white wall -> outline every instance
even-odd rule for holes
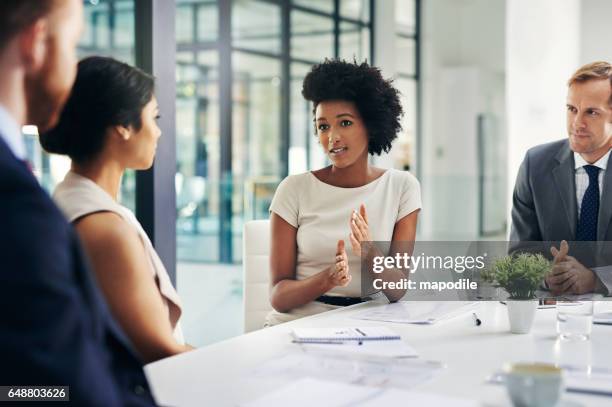
[[[580,60],[580,65],[598,60],[602,60],[612,62],[611,26],[612,12],[612,0],[582,0],[581,11],[581,17]]]
[[[423,2],[422,60],[423,84],[422,186],[423,196],[423,210],[421,218],[421,239],[474,239],[478,237],[478,169],[476,135],[477,116],[481,113],[487,113],[496,117],[500,123],[501,139],[505,140],[504,126],[505,118],[505,0],[436,0]]]
[[[508,214],[511,207],[511,194],[519,166],[528,148],[546,142],[566,137],[565,124],[565,104],[567,89],[566,84],[568,79],[579,65],[580,47],[580,0],[507,0],[506,68],[507,82],[508,130]]]

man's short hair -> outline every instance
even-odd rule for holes
[[[607,79],[609,81],[611,88],[611,94],[609,100],[609,105],[612,106],[612,64],[604,61],[599,61],[587,64],[579,68],[568,81],[568,87],[576,83],[582,83],[591,80],[603,80]]]
[[[10,40],[18,33],[35,22],[37,20],[49,14],[58,0],[0,0],[0,50],[4,49]]]

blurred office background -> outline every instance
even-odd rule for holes
[[[311,107],[301,97],[301,81],[312,65],[332,56],[369,62],[381,67],[385,76],[394,77],[404,105],[403,129],[390,154],[372,159],[378,165],[412,171],[421,180],[424,208],[420,216],[418,238],[424,240],[504,239],[508,232],[510,198],[516,172],[526,150],[533,145],[565,137],[565,104],[566,80],[579,65],[595,60],[612,60],[607,20],[612,13],[612,1],[602,0],[84,0],[86,26],[79,49],[81,55],[106,54],[139,66],[143,25],[151,27],[152,52],[165,53],[163,36],[173,36],[172,49],[157,60],[158,86],[171,95],[170,124],[163,136],[172,146],[158,156],[154,171],[165,172],[173,182],[137,194],[140,178],[132,171],[124,177],[120,201],[141,215],[150,202],[171,200],[176,212],[163,215],[175,228],[157,227],[157,232],[173,235],[159,243],[166,265],[174,276],[186,310],[182,324],[189,342],[199,347],[242,333],[242,226],[246,220],[268,218],[268,207],[278,183],[287,175],[319,168],[328,164],[314,134]],[[41,153],[34,128],[24,127],[29,155],[43,186],[51,192],[70,166],[68,159]]]

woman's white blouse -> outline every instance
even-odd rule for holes
[[[277,189],[269,209],[297,229],[297,253],[296,276],[298,280],[304,279],[320,272],[334,263],[338,239],[343,239],[349,260],[349,271],[353,279],[347,287],[335,287],[326,294],[356,297],[361,296],[360,259],[352,253],[349,236],[351,231],[349,223],[352,210],[358,210],[361,204],[365,205],[371,237],[375,241],[391,241],[395,225],[401,219],[421,207],[420,185],[417,179],[408,172],[388,168],[382,176],[364,186],[353,188],[341,188],[324,183],[310,172],[290,176],[283,180]],[[298,316],[308,315],[322,311],[308,312],[306,308],[313,308],[314,304],[308,304],[289,313]],[[275,321],[268,319],[271,324],[294,318],[280,318]],[[315,305],[320,309],[320,302]]]
[[[168,314],[169,320],[174,330],[173,335],[177,342],[184,344],[184,337],[179,322],[182,311],[181,303],[178,295],[163,264],[146,233],[132,212],[127,208],[119,204],[101,187],[91,180],[69,171],[65,178],[55,189],[53,197],[55,201],[69,221],[73,222],[86,215],[97,212],[106,211],[115,213],[132,226],[142,241],[148,259],[151,276],[155,281]]]

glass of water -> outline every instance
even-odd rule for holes
[[[591,300],[569,300],[557,299],[557,334],[561,339],[572,340],[589,340],[592,332],[594,302]]]

